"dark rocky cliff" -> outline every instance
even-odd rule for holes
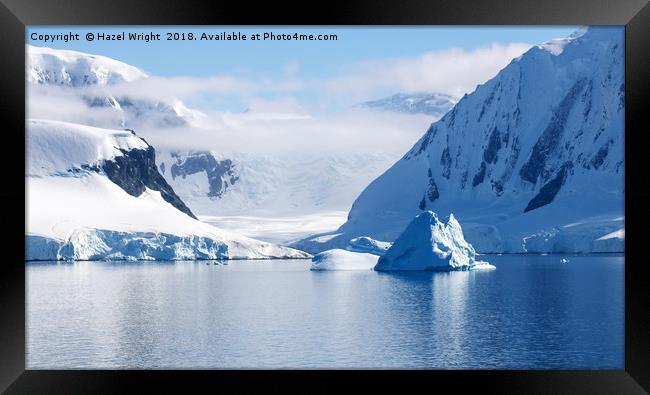
[[[163,199],[179,210],[197,220],[197,218],[158,171],[155,160],[155,151],[153,147],[147,144],[147,149],[142,149],[120,150],[123,155],[117,156],[110,160],[104,160],[100,164],[91,166],[83,166],[84,169],[98,172],[103,171],[109,179],[120,187],[129,194],[136,197],[141,195],[145,190],[145,188],[160,192]]]

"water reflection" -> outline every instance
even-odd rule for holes
[[[355,367],[476,368],[623,368],[623,256],[570,258],[570,264],[561,264],[558,257],[493,256],[489,260],[498,266],[496,271],[458,272],[310,272],[309,261],[237,261],[224,266],[208,262],[31,264],[27,264],[27,362],[29,368],[210,368]]]

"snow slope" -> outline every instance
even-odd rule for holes
[[[41,177],[67,174],[70,170],[79,168],[83,165],[96,163],[105,160],[110,160],[123,154],[122,150],[143,149],[149,147],[146,142],[131,132],[126,130],[109,131],[105,129],[56,121],[42,120],[28,120],[27,127],[27,177]]]
[[[148,175],[139,167],[150,166],[155,170],[153,158],[143,161],[141,153],[154,153],[150,145],[129,131],[114,131],[55,121],[29,120],[27,127],[27,166],[26,177],[27,199],[26,260],[53,260],[142,259],[146,260],[304,258],[310,257],[302,252],[226,232],[192,218],[189,213],[183,212],[173,192],[162,180]],[[110,171],[117,162],[126,174],[135,174],[144,179],[130,178]]]
[[[593,27],[580,30],[571,36],[534,47],[508,65],[493,78],[466,95],[440,120],[432,124],[423,136],[397,163],[367,186],[352,206],[347,222],[336,231],[308,238],[294,245],[313,252],[345,246],[351,238],[365,236],[384,241],[394,241],[414,216],[431,209],[443,217],[454,212],[465,229],[465,237],[480,252],[620,252],[624,250],[624,53],[623,29],[615,27]]]

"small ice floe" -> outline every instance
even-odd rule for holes
[[[379,258],[377,255],[366,253],[353,252],[340,249],[333,249],[324,251],[314,256],[312,259],[311,271],[338,270],[372,270]]]

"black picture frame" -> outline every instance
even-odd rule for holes
[[[0,0],[0,63],[3,79],[0,101],[1,121],[5,142],[0,152],[3,159],[0,204],[9,223],[2,227],[5,255],[0,268],[0,389],[12,393],[51,393],[121,392],[133,389],[132,384],[144,389],[162,388],[168,390],[198,384],[217,390],[226,384],[245,386],[260,384],[272,389],[297,384],[296,375],[310,388],[326,388],[334,377],[383,385],[392,383],[407,390],[416,382],[432,389],[454,387],[454,391],[476,388],[488,393],[538,393],[641,394],[650,391],[650,294],[646,285],[648,269],[643,255],[650,191],[644,178],[648,149],[643,140],[650,99],[650,7],[647,0],[574,0],[518,1],[496,0],[473,2],[469,0],[407,1],[385,1],[305,2],[294,5],[271,0],[254,5],[246,2],[152,1],[134,1],[120,0],[90,2],[79,0]],[[181,25],[565,25],[626,25],[625,208],[626,212],[625,307],[625,369],[617,371],[430,371],[199,371],[46,371],[25,369],[25,283],[24,238],[25,211],[25,186],[21,168],[25,159],[25,26],[30,25]]]

